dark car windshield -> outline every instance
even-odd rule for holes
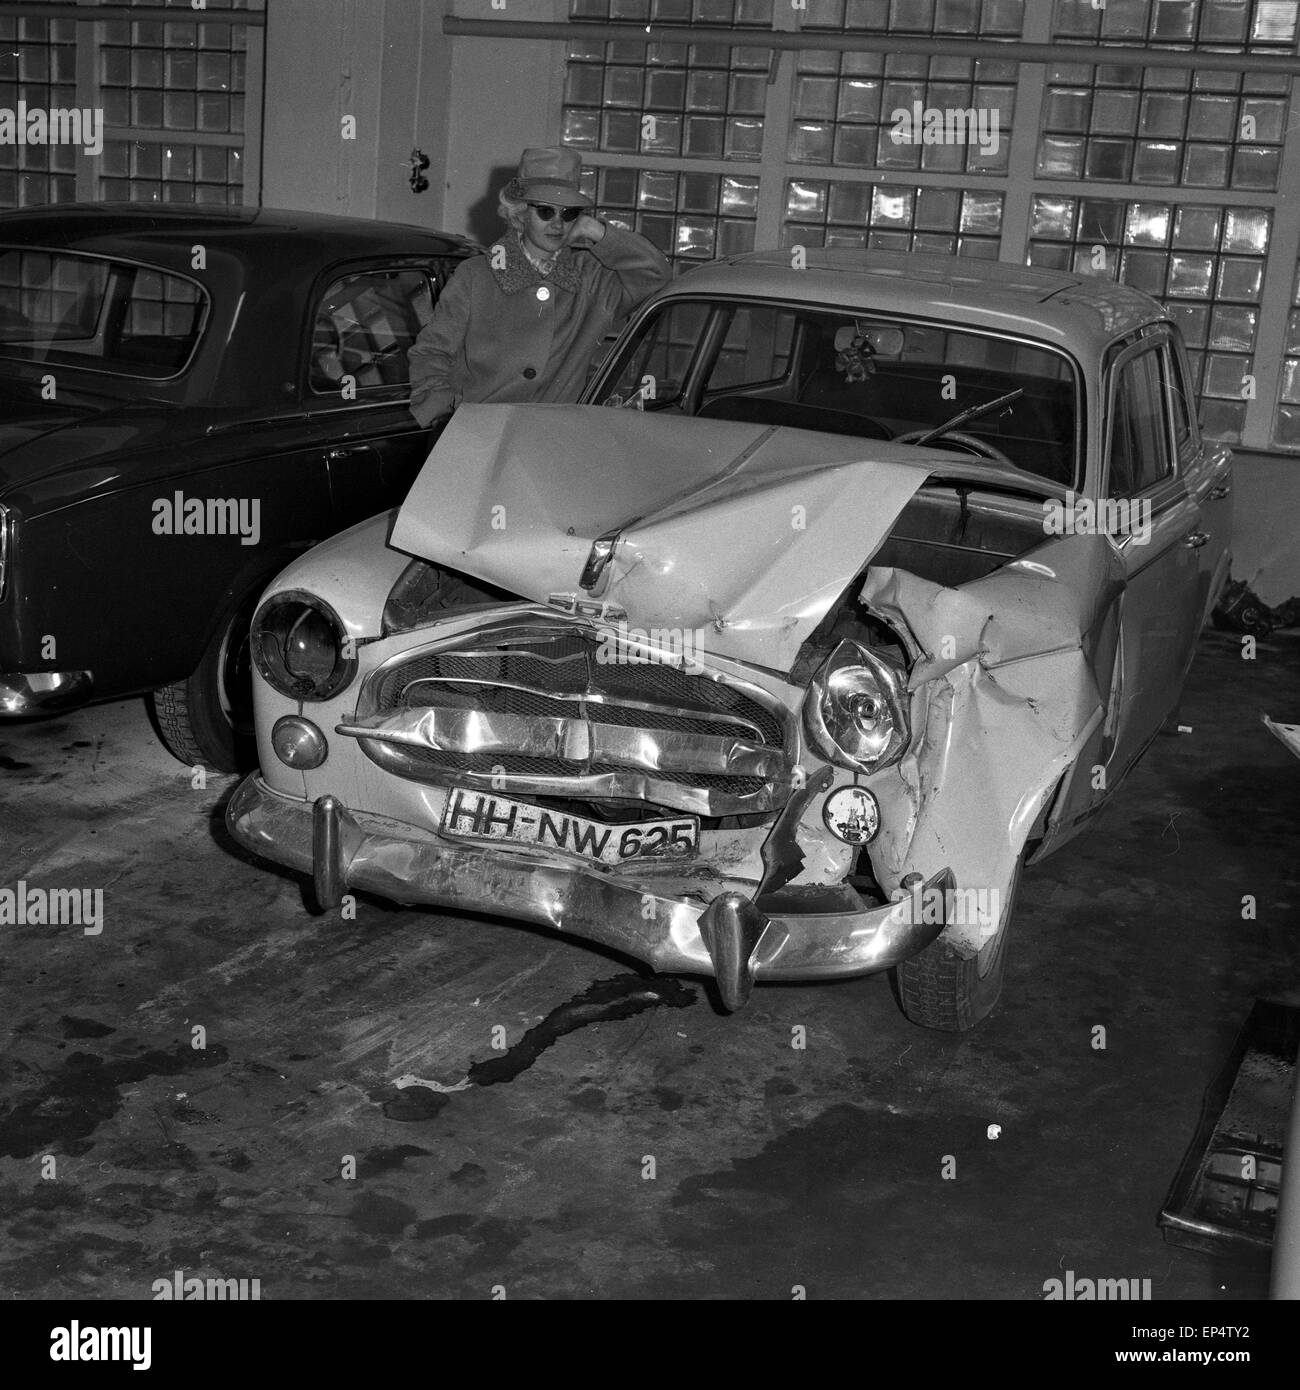
[[[773,303],[679,299],[666,301],[642,320],[593,389],[593,403],[831,432],[884,440],[921,436],[964,412],[1019,391],[1015,399],[958,427],[958,432],[986,446],[980,456],[1002,455],[1018,468],[1069,487],[1080,482],[1076,369],[1065,355],[1036,343],[954,325],[889,318],[871,312]],[[930,448],[964,449],[951,435],[932,439]]]
[[[201,334],[207,313],[207,294],[197,283],[164,270],[101,257],[0,247],[0,357],[87,369],[150,381],[172,378],[186,368]]]

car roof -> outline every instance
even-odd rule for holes
[[[784,299],[887,313],[912,314],[998,328],[1044,339],[1079,352],[1081,335],[1096,352],[1117,338],[1169,317],[1160,304],[1137,289],[1102,278],[967,257],[840,248],[806,248],[803,269],[794,269],[794,248],[740,254],[704,265],[684,274],[662,294],[719,294]]]
[[[139,259],[146,248],[180,251],[201,235],[205,246],[221,249],[239,260],[248,252],[263,257],[277,243],[301,256],[305,247],[319,246],[330,261],[372,254],[453,254],[475,249],[475,242],[418,225],[266,208],[174,206],[122,203],[72,204],[29,209],[0,215],[0,244],[38,245]]]

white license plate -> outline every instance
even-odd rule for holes
[[[694,856],[698,847],[699,822],[695,817],[616,824],[603,823],[498,796],[454,787],[444,807],[441,825],[442,834],[472,841],[500,841],[564,852],[611,865],[646,859],[684,859]]]

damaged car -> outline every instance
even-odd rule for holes
[[[833,979],[894,970],[901,1009],[919,1025],[953,1031],[974,1026],[998,1001],[1021,869],[1074,836],[1102,806],[1176,709],[1198,633],[1229,571],[1230,451],[1200,437],[1179,329],[1151,298],[1107,281],[973,260],[833,250],[743,256],[688,272],[634,315],[577,405],[460,407],[403,503],[298,558],[264,593],[251,629],[260,770],[237,788],[226,822],[247,850],[312,875],[320,908],[336,908],[348,891],[511,917],[612,947],[659,971],[713,976],[725,1008],[741,1008],[756,982]]]

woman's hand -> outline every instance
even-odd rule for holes
[[[593,245],[602,240],[606,233],[607,229],[604,223],[592,215],[585,213],[575,221],[568,245]]]

